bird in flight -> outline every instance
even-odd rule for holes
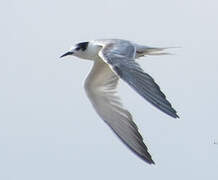
[[[137,44],[130,41],[118,39],[104,39],[100,40],[95,40],[87,42],[82,42],[75,45],[67,52],[60,57],[63,57],[72,55],[87,60],[92,60],[94,64],[86,80],[84,85],[86,93],[94,108],[98,114],[109,126],[122,141],[129,148],[144,161],[150,164],[155,164],[150,155],[136,124],[134,122],[132,116],[129,111],[124,108],[116,91],[119,79],[121,79],[125,82],[140,95],[154,106],[163,112],[174,118],[179,118],[177,113],[153,79],[151,76],[144,72],[140,65],[134,60],[147,55],[161,55],[168,54],[163,51],[168,48],[159,48],[146,46]]]

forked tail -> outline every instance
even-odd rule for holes
[[[172,53],[166,52],[165,51],[165,50],[173,48],[180,48],[178,47],[167,47],[161,48],[151,47],[145,46],[142,48],[143,47],[137,48],[136,53],[136,58],[137,58],[148,55],[172,55]]]

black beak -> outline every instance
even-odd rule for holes
[[[72,55],[73,53],[74,52],[70,52],[70,51],[66,53],[59,57],[61,58],[65,56]]]

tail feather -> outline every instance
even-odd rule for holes
[[[168,49],[175,48],[180,48],[178,47],[168,47],[160,48],[152,47],[144,46],[144,48],[140,48],[136,50],[136,58],[137,58],[148,55],[172,55],[172,53],[166,52],[163,51]]]

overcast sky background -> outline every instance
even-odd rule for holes
[[[168,0],[132,1],[118,0],[102,1],[98,0],[86,1],[48,1],[9,0],[1,2],[0,8],[1,16],[0,90],[0,180],[39,180],[106,179],[145,179],[153,180],[160,179],[175,180],[194,179],[203,180],[207,179],[218,180],[218,145],[213,144],[218,138],[218,120],[217,116],[218,98],[218,34],[218,21],[217,0]],[[131,40],[142,44],[154,46],[179,46],[183,48],[171,50],[176,55],[142,58],[139,62],[145,71],[154,78],[180,115],[180,119],[174,119],[164,114],[145,101],[123,82],[120,86],[123,102],[132,114],[155,162],[156,166],[150,166],[136,156],[124,146],[95,112],[85,94],[83,87],[83,82],[93,63],[75,58],[67,58],[60,60],[59,56],[68,50],[71,45],[83,41],[100,38],[119,38]]]

